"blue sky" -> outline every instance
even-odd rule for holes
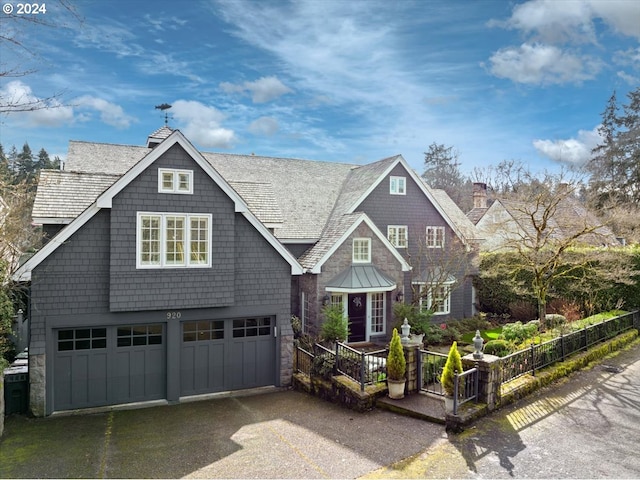
[[[78,19],[55,3],[47,3],[47,12],[40,17],[52,26],[2,19],[0,25],[31,52],[2,45],[2,71],[9,66],[36,71],[21,77],[0,77],[1,102],[17,98],[36,102],[56,94],[57,108],[26,113],[14,112],[0,117],[0,141],[6,149],[28,142],[34,151],[44,147],[50,154],[65,157],[69,140],[144,145],[147,135],[164,124],[162,112],[153,108],[162,103],[171,103],[169,126],[178,128],[201,150],[337,161],[362,164],[400,153],[418,172],[423,170],[424,153],[433,141],[457,148],[464,173],[511,158],[529,164],[533,170],[558,169],[561,164],[584,162],[598,141],[597,130],[606,102],[615,89],[623,104],[626,93],[640,84],[640,3],[634,0],[428,1],[359,1],[355,0],[269,1],[123,1],[81,0],[75,3]]]

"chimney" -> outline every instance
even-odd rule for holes
[[[473,208],[487,208],[487,185],[484,183],[478,183],[473,183]]]

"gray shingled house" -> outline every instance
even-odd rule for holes
[[[473,225],[443,192],[430,189],[399,155],[363,166],[330,162],[198,152],[182,133],[163,127],[149,136],[145,147],[71,141],[64,171],[42,171],[33,212],[34,222],[42,224],[46,244],[16,271],[14,279],[30,283],[30,404],[35,415],[48,415],[55,411],[155,400],[176,402],[191,396],[270,385],[287,386],[291,380],[292,313],[301,317],[307,330],[314,331],[322,321],[321,306],[330,303],[342,305],[351,325],[350,342],[386,340],[390,334],[393,302],[413,300],[410,286],[425,284],[424,266],[413,261],[425,247],[440,254],[456,242],[469,247],[475,236]],[[424,298],[424,307],[433,309],[439,321],[473,314],[471,281],[453,276],[450,280],[461,288],[443,288],[436,298]]]

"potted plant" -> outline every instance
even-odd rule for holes
[[[387,368],[387,378],[389,397],[393,399],[400,399],[404,397],[405,383],[406,362],[400,336],[396,328],[393,331],[386,364]]]
[[[453,411],[453,402],[455,391],[455,373],[461,374],[463,371],[462,360],[457,347],[457,342],[454,341],[449,351],[448,356],[441,375],[440,381],[445,393],[445,409],[448,413]]]

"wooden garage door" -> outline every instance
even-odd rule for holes
[[[53,381],[54,403],[53,407],[56,411],[152,400],[166,398],[166,353],[163,324],[107,327],[63,329],[56,331],[56,338]]]
[[[268,316],[223,320],[211,320],[182,322],[181,381],[181,396],[201,394],[263,386],[274,385],[276,368],[274,328],[276,319]]]

